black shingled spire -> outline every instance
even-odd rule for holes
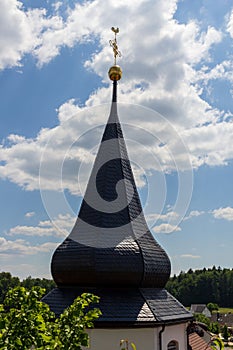
[[[183,323],[193,318],[191,313],[166,291],[164,287],[170,275],[170,262],[166,253],[155,240],[149,230],[145,220],[127,152],[117,112],[117,81],[121,78],[122,72],[120,66],[114,65],[109,69],[109,76],[113,83],[113,90],[111,110],[91,174],[76,223],[70,234],[54,253],[51,265],[52,274],[57,286],[42,299],[49,305],[51,310],[58,316],[70,305],[76,297],[84,292],[94,293],[100,297],[99,307],[102,313],[100,317],[95,323],[95,328],[156,327],[161,325]],[[119,32],[118,28],[112,28],[115,33]]]
[[[58,286],[93,286],[144,287],[164,288],[170,274],[170,262],[166,253],[155,240],[149,230],[145,220],[130,163],[117,112],[117,82],[113,81],[113,87],[112,104],[110,113],[87,187],[77,220],[71,233],[56,250],[52,259],[52,273],[54,280]]]

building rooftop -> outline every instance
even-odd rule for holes
[[[58,316],[70,305],[71,305],[75,298],[85,292],[89,292],[99,296],[100,298],[100,303],[96,306],[100,308],[102,314],[98,320],[94,323],[96,328],[107,327],[119,327],[123,326],[140,327],[138,326],[149,327],[164,324],[183,322],[191,318],[189,311],[164,289],[148,288],[116,288],[98,287],[94,288],[76,287],[66,287],[64,288],[55,288],[49,293],[43,301],[49,304],[52,311]]]
[[[189,344],[192,350],[209,350],[213,349],[195,332],[189,335]]]

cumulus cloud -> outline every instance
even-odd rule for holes
[[[216,209],[212,211],[212,213],[214,217],[214,218],[219,219],[223,219],[229,221],[233,221],[233,209],[232,207],[228,207],[222,208],[223,207]]]
[[[232,60],[225,60],[210,68],[207,67],[209,66],[204,66],[197,72],[196,77],[196,82],[201,81],[204,86],[206,86],[210,80],[223,80],[228,81],[232,83],[233,81],[233,75],[232,64],[233,64]]]
[[[3,44],[13,49],[11,59],[2,57],[2,67],[19,64],[25,52],[32,52],[40,66],[47,63],[59,54],[62,47],[72,47],[79,43],[95,41],[99,44],[98,48],[84,65],[88,69],[101,76],[104,82],[107,81],[107,71],[112,62],[111,48],[107,45],[110,35],[109,29],[118,17],[120,30],[119,45],[124,57],[121,62],[124,76],[119,85],[119,108],[122,123],[130,123],[131,127],[124,127],[130,157],[134,162],[134,170],[138,186],[145,186],[145,176],[149,176],[156,171],[165,172],[190,170],[191,166],[197,168],[204,164],[211,165],[226,165],[229,159],[233,159],[232,132],[233,124],[229,118],[223,121],[226,113],[214,108],[201,97],[202,90],[201,85],[205,79],[230,79],[230,61],[225,61],[213,68],[207,68],[211,59],[211,49],[221,41],[223,37],[221,31],[209,26],[204,32],[194,20],[182,24],[173,18],[177,8],[177,1],[173,0],[164,1],[160,0],[152,1],[137,0],[132,7],[130,3],[109,0],[102,4],[99,0],[77,4],[64,15],[59,15],[60,3],[54,7],[55,13],[49,16],[44,9],[25,10],[20,2],[15,0],[3,0],[1,16],[7,15],[13,25],[10,40]],[[10,135],[0,149],[0,176],[9,180],[28,190],[36,189],[62,191],[68,189],[71,193],[79,195],[83,193],[109,111],[109,106],[94,107],[110,101],[110,87],[102,87],[89,97],[82,108],[72,99],[68,101],[58,108],[58,125],[51,129],[42,129],[34,139],[26,138],[21,135]],[[140,110],[134,108],[137,103],[158,111],[163,117],[148,109]],[[14,46],[15,35],[21,35],[17,40],[18,45]],[[8,27],[3,23],[3,37]],[[18,21],[12,21],[15,15]],[[141,132],[134,126],[140,126]]]
[[[181,228],[179,226],[173,225],[167,223],[163,223],[161,224],[153,227],[153,231],[156,233],[169,233],[181,231]]]
[[[184,221],[188,220],[194,217],[198,217],[206,213],[203,211],[194,210],[190,212],[183,220]]]
[[[75,217],[68,214],[60,214],[52,220],[44,220],[39,222],[38,225],[32,226],[22,225],[18,225],[9,229],[5,234],[5,237],[0,237],[0,255],[3,256],[8,257],[13,255],[28,256],[36,254],[48,253],[52,253],[56,248],[61,241],[69,234],[73,226],[76,219]],[[31,217],[33,213],[31,211],[27,217]],[[13,237],[20,237],[14,240],[10,238]],[[25,239],[25,237],[31,240],[30,242]],[[52,241],[47,241],[49,236]],[[40,240],[41,243],[34,243]],[[54,243],[54,237],[57,240]]]
[[[0,70],[9,67],[18,66],[22,64],[21,61],[25,54],[29,53],[33,54],[34,50],[41,44],[41,36],[44,31],[49,31],[57,29],[61,25],[61,21],[58,16],[46,17],[46,10],[42,8],[40,9],[35,9],[25,10],[23,3],[17,0],[2,0],[0,3],[0,43],[1,41],[0,50]]]
[[[145,215],[146,213],[145,217],[148,225],[151,230],[152,231],[156,233],[165,233],[176,232],[181,230],[179,226],[178,226],[181,221],[183,216],[179,213],[172,210],[168,211],[165,213],[153,213],[147,214],[144,209]]]
[[[74,194],[83,194],[91,167],[95,158],[103,130],[104,124],[106,122],[110,107],[109,105],[103,105],[95,107],[81,109],[75,106],[74,101],[70,101],[58,109],[58,114],[61,124],[53,129],[42,129],[35,139],[28,139],[15,135],[10,135],[6,143],[0,149],[0,156],[3,162],[0,166],[0,176],[18,184],[27,190],[33,190],[37,189],[48,190],[56,190],[63,191],[67,189]],[[145,184],[142,176],[148,175],[151,169],[164,170],[174,169],[189,165],[189,157],[181,140],[174,129],[167,123],[167,129],[169,136],[173,135],[172,140],[176,142],[177,150],[177,156],[171,154],[171,145],[160,147],[161,140],[165,142],[169,137],[166,133],[163,127],[159,127],[159,123],[154,123],[153,129],[158,127],[155,135],[143,128],[139,128],[134,125],[124,125],[127,130],[126,141],[129,147],[130,157],[134,162],[133,167],[134,173],[136,177],[137,185],[141,187]],[[127,114],[129,106],[120,106],[121,111],[124,116],[128,116],[128,122],[133,122],[131,114]],[[157,115],[152,111],[148,112],[148,123],[151,124],[153,117]],[[68,119],[69,110],[76,113],[73,118]],[[138,107],[134,111],[139,114]],[[142,108],[141,113],[146,112]]]
[[[168,212],[164,214],[160,213],[161,214],[155,213],[147,214],[146,217],[146,219],[148,223],[152,223],[158,221],[163,221],[168,222],[169,220],[169,224],[171,221],[175,221],[179,218],[179,214],[176,212],[172,211],[168,211]]]
[[[187,130],[183,132],[183,138],[185,143],[187,142],[189,149],[193,167],[197,168],[202,165],[206,164],[210,166],[227,165],[229,160],[233,158],[233,146],[231,142],[232,137],[233,133],[233,123],[224,121],[216,124],[210,124],[200,127],[192,129]]]
[[[20,239],[14,240],[16,241],[8,240],[4,237],[0,237],[0,256],[1,254],[8,255],[31,255],[39,253],[45,253],[53,251],[56,247],[58,243],[51,242],[47,242],[40,245],[30,245],[30,243],[24,240]]]
[[[10,229],[7,233],[7,235],[12,236],[18,236],[45,237],[63,237],[67,236],[70,232],[70,231],[74,224],[75,218],[76,217],[71,217],[70,214],[61,214],[52,221],[48,220],[40,221],[37,226],[20,226],[18,225],[14,227],[10,228]]]
[[[10,143],[3,145],[0,149],[0,156],[3,162],[0,166],[0,176],[13,182],[28,190],[40,189],[45,190],[56,190],[63,191],[67,189],[74,194],[81,194],[86,185],[87,181],[103,131],[103,125],[106,121],[110,106],[104,105],[100,107],[81,110],[77,108],[77,114],[69,120],[67,109],[74,112],[76,108],[73,102],[69,102],[58,111],[60,123],[55,129],[42,129],[35,139],[25,139],[11,135],[9,139]],[[180,133],[182,138],[170,124],[161,118],[156,122],[152,123],[153,113],[149,112],[143,121],[143,128],[138,129],[134,127],[138,123],[131,114],[127,114],[127,105],[121,114],[126,117],[124,121],[130,123],[132,127],[125,126],[125,135],[130,157],[135,162],[134,171],[138,186],[144,186],[143,175],[149,176],[152,170],[167,172],[191,169],[191,166],[197,168],[204,164],[211,165],[226,165],[229,159],[233,158],[233,147],[231,141],[233,130],[233,123],[225,122],[188,129]],[[166,129],[160,127],[164,121]],[[146,113],[142,108],[141,113]]]

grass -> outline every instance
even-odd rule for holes
[[[219,308],[218,312],[223,314],[232,313],[233,315],[233,308],[227,308],[219,307]],[[215,314],[217,311],[214,311]]]

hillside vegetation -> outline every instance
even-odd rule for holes
[[[193,271],[191,268],[188,272],[182,272],[177,276],[171,277],[168,282],[166,286],[167,290],[183,304],[186,306],[193,304],[206,304],[210,302],[215,303],[223,307],[233,307],[233,269],[223,269],[219,267],[217,269],[215,266],[211,268]]]

